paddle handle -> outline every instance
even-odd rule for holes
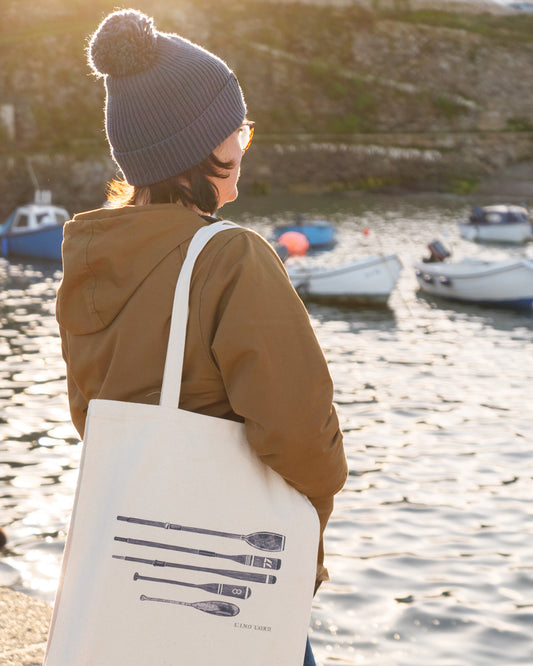
[[[240,539],[245,537],[242,535],[202,528],[185,526],[162,521],[156,521],[118,515],[117,520],[139,524],[158,527],[165,529],[170,529],[174,530],[191,532],[216,536],[222,536],[227,538]]]

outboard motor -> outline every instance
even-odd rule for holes
[[[472,224],[479,224],[483,222],[484,216],[484,211],[482,207],[475,205],[472,209],[469,218],[469,222]]]
[[[428,263],[443,262],[447,258],[451,256],[450,252],[444,245],[440,240],[435,240],[428,244],[428,248],[430,252],[430,256],[422,259],[424,263]]]

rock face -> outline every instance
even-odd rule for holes
[[[290,3],[280,2],[215,3],[209,0],[177,6],[169,0],[135,3],[154,17],[161,30],[175,31],[222,55],[235,70],[246,94],[250,115],[256,122],[256,139],[243,174],[243,186],[265,189],[293,185],[335,188],[410,187],[450,188],[475,185],[475,180],[516,162],[533,157],[533,109],[529,76],[533,68],[533,14],[512,15],[484,12],[490,5],[445,4],[455,12],[422,7],[422,0],[375,0],[363,7],[341,2]],[[31,196],[32,188],[23,159],[30,154],[41,187],[53,189],[55,199],[74,211],[102,203],[105,183],[115,170],[108,156],[103,129],[103,84],[89,75],[84,52],[86,40],[102,16],[115,6],[107,0],[94,0],[90,7],[81,1],[48,0],[45,7],[29,6],[21,13],[15,0],[7,0],[0,32],[0,139],[0,214],[5,215],[13,206]]]

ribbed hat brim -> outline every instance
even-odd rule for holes
[[[246,106],[237,79],[232,74],[226,84],[201,115],[190,124],[171,136],[159,142],[134,150],[119,152],[112,147],[112,154],[129,184],[139,186],[148,185],[165,180],[187,170],[207,158],[223,141],[240,127],[246,115]]]

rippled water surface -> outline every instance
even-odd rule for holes
[[[452,304],[423,297],[417,290],[411,263],[424,254],[427,242],[440,235],[456,255],[532,254],[533,248],[503,248],[476,246],[458,238],[456,222],[469,206],[457,199],[379,199],[365,198],[241,202],[226,213],[268,236],[273,224],[300,210],[332,219],[339,227],[339,246],[311,260],[331,264],[381,251],[397,251],[405,269],[387,308],[350,309],[309,305],[310,316],[330,364],[351,472],[327,531],[326,550],[332,580],[321,588],[313,605],[311,638],[319,665],[463,666],[533,664],[533,447],[532,442],[533,314]],[[55,291],[62,274],[55,264],[30,264],[0,259],[0,279],[3,295],[0,305],[0,520],[10,537],[9,548],[0,559],[0,584],[7,584],[53,602],[81,447],[69,420],[65,391],[65,375],[53,312]],[[248,214],[262,205],[262,215]]]

